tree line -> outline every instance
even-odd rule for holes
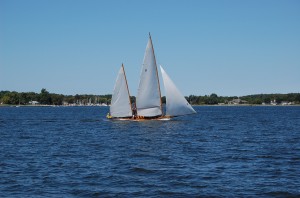
[[[109,104],[111,100],[111,96],[110,94],[104,95],[97,95],[87,94],[77,95],[79,94],[73,95],[66,95],[60,94],[50,93],[45,89],[43,88],[40,93],[30,92],[21,92],[21,93],[14,91],[0,91],[0,104],[17,105],[23,105],[32,104],[32,102],[38,102],[38,104],[45,105],[52,105],[75,104],[80,104],[84,105],[91,104]]]
[[[238,97],[239,96],[229,96],[231,97],[223,96],[219,96],[216,94],[201,96],[190,95],[189,97],[186,97],[188,101],[192,104],[199,105],[209,105],[224,104],[228,104],[232,101],[236,99],[240,99],[240,100],[245,102],[245,104],[251,104],[256,105],[266,103],[264,104],[269,104],[273,101],[274,101],[279,104],[282,102],[290,102],[296,104],[300,104],[300,93],[291,93],[287,94],[257,94]]]
[[[32,104],[33,101],[37,102],[42,105],[52,105],[75,104],[79,105],[100,104],[110,104],[112,95],[111,94],[101,95],[84,94],[80,95],[64,95],[60,94],[50,93],[45,89],[43,88],[40,93],[30,92],[21,92],[21,93],[14,91],[0,91],[0,104],[15,105],[23,105]],[[191,95],[186,98],[189,103],[193,105],[209,105],[224,104],[228,104],[235,99],[239,99],[243,101],[248,104],[263,104],[261,103],[270,104],[274,99],[277,103],[286,102],[291,102],[295,104],[300,104],[300,93],[278,94],[263,94],[249,95],[240,97],[234,96],[226,97],[228,96],[219,96],[214,93],[210,95],[200,96]],[[134,102],[135,101],[135,97],[131,95],[131,101]],[[162,102],[165,103],[167,98],[162,97]]]

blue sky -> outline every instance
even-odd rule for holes
[[[73,94],[107,94],[112,92],[117,73],[122,63],[124,63],[131,95],[135,95],[137,91],[141,66],[148,37],[148,32],[151,32],[156,55],[157,63],[163,65],[166,71],[184,95],[204,95],[214,93],[224,96],[239,96],[251,94],[300,92],[300,0],[253,0],[249,1],[219,0],[206,1],[190,0],[186,1],[156,0],[148,1],[136,0],[122,1],[80,0],[0,0],[0,90],[31,91],[38,92],[45,87],[50,93]]]

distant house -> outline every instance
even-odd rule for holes
[[[273,100],[273,102],[272,100],[270,104],[273,105],[277,105],[276,99]]]
[[[282,100],[281,105],[292,105],[292,102],[284,101],[283,102]]]
[[[241,104],[247,104],[248,102],[244,100],[242,100],[238,98],[239,99],[234,99],[228,102],[228,104],[236,105]]]
[[[36,105],[40,103],[37,101],[29,101],[29,104],[34,105]]]

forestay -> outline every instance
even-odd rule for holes
[[[171,116],[176,116],[190,114],[197,113],[187,101],[177,88],[173,82],[162,67],[161,65],[160,67],[161,71],[166,94],[166,115]]]
[[[156,62],[151,37],[149,37],[149,40],[146,49],[142,68],[140,78],[139,86],[136,100],[137,114],[137,115],[141,116],[150,117],[158,116],[162,115],[161,104],[161,95],[160,91],[158,75]]]
[[[116,117],[132,117],[132,111],[129,92],[127,82],[125,73],[124,68],[123,64],[119,71],[116,81],[113,93],[112,98],[110,109],[110,112],[111,116]]]

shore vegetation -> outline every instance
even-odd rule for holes
[[[110,104],[112,95],[111,94],[101,95],[86,94],[66,95],[53,93],[49,93],[44,87],[40,92],[41,93],[29,92],[3,91],[0,91],[0,105],[70,105],[108,105]],[[194,95],[186,96],[188,102],[193,105],[281,105],[300,105],[300,93],[276,94],[257,94],[238,97],[239,96],[219,96],[213,92],[211,95],[198,96]],[[163,104],[167,101],[164,95],[162,99]],[[134,102],[136,97],[132,96],[130,101]]]

